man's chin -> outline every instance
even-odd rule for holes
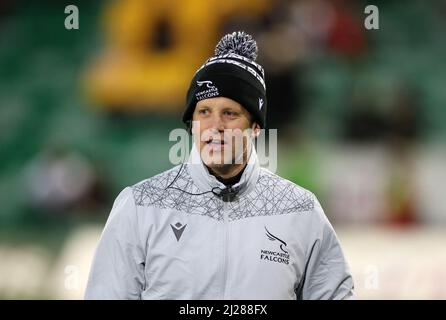
[[[234,164],[229,161],[230,162],[226,163],[222,160],[216,160],[210,159],[207,161],[203,161],[205,165],[211,168],[220,169],[221,169],[225,168],[230,167]]]
[[[220,166],[222,167],[233,164],[233,160],[231,155],[226,155],[220,152],[214,152],[210,151],[212,152],[206,152],[202,154],[202,159],[204,163],[208,166]]]
[[[222,175],[232,171],[234,165],[232,164],[220,164],[212,163],[206,164],[205,162],[205,164],[212,175]]]

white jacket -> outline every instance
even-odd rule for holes
[[[353,296],[353,281],[336,235],[314,194],[260,167],[254,147],[240,181],[235,186],[240,190],[234,201],[225,202],[210,191],[214,187],[225,188],[223,184],[210,174],[201,161],[195,145],[187,162],[123,190],[116,199],[100,239],[92,265],[85,295],[85,299],[345,299]]]

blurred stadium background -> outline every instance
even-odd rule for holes
[[[46,1],[0,0],[0,299],[78,299],[82,297],[93,251],[114,199],[123,188],[171,167],[168,158],[170,129],[182,127],[180,118],[188,82],[201,63],[213,53],[213,46],[225,32],[244,30],[254,35],[260,47],[259,61],[266,69],[269,94],[269,127],[278,128],[279,149],[278,173],[316,193],[338,233],[354,275],[357,299],[446,299],[446,195],[443,188],[446,177],[446,41],[446,1],[413,1],[269,0],[184,0]],[[379,7],[379,30],[366,30],[364,9],[369,3]],[[79,10],[79,30],[67,30],[64,26],[66,5],[76,5]]]

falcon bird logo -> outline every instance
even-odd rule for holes
[[[203,80],[205,81],[197,81],[197,85],[200,87],[203,87],[201,86],[206,85],[206,87],[210,89],[214,89],[216,88],[213,84],[213,82],[208,80]]]
[[[281,244],[280,243],[280,248],[284,253],[288,254],[288,252],[284,249],[284,245],[285,247],[287,246],[286,242],[282,240],[270,233],[266,227],[265,225],[265,227],[266,233],[269,240],[274,241],[278,240]]]

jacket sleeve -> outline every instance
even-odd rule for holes
[[[298,299],[311,300],[330,300],[353,299],[353,292],[354,286],[352,277],[347,263],[338,239],[332,226],[325,215],[323,210],[316,198],[311,228],[313,231],[309,248],[308,248],[306,265],[304,273],[296,293]]]
[[[131,188],[127,187],[119,194],[114,203],[111,211],[100,238],[92,263],[85,294],[85,299],[140,299],[141,293],[145,286],[144,274],[145,248],[141,243],[138,226],[136,208]]]

